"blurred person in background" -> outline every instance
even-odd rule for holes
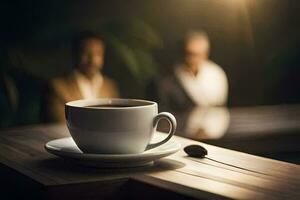
[[[184,58],[182,62],[176,66],[173,74],[163,79],[160,84],[159,89],[159,94],[160,102],[164,109],[176,111],[185,110],[197,106],[223,106],[227,104],[228,86],[228,81],[225,73],[221,67],[209,59],[210,42],[206,33],[202,31],[194,31],[186,34],[183,42]]]
[[[56,78],[50,81],[45,101],[46,101],[45,107],[46,117],[46,121],[65,122],[64,106],[66,102],[81,99],[106,98],[115,98],[119,96],[118,90],[114,81],[103,75],[101,71],[104,61],[104,56],[105,46],[103,40],[98,35],[88,32],[90,33],[82,33],[74,39],[72,46],[72,54],[74,69],[71,73],[65,76]]]

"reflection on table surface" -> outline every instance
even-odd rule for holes
[[[185,114],[178,114],[180,113],[175,114],[178,120],[179,124],[178,130],[183,136],[195,139],[215,139],[222,138],[227,131],[230,121],[230,117],[229,110],[224,107],[196,107]]]
[[[211,144],[254,154],[263,155],[271,153],[288,153],[292,152],[294,156],[300,157],[300,147],[299,143],[300,139],[300,105],[276,105],[274,106],[263,106],[249,107],[231,108],[219,107],[205,108],[197,107],[185,112],[175,113],[178,123],[178,127],[177,129],[178,135],[196,140],[200,140]],[[165,126],[161,127],[165,130]]]

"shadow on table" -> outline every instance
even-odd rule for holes
[[[74,176],[74,173],[83,174],[92,174],[96,173],[102,176],[107,176],[127,174],[136,173],[148,173],[176,169],[184,167],[185,165],[184,163],[171,159],[166,158],[155,161],[153,165],[140,167],[120,168],[100,168],[85,166],[72,162],[74,161],[67,160],[60,158],[52,158],[48,159],[42,160],[37,163],[39,167],[43,168],[48,171],[55,171],[56,174],[59,173],[69,174]]]

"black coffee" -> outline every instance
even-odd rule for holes
[[[86,106],[84,107],[96,108],[100,108],[104,107],[108,108],[123,107],[134,107],[139,105],[132,105],[118,104],[101,104],[99,105],[94,105]]]

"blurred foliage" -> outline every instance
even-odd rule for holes
[[[112,50],[115,57],[119,60],[121,64],[113,67],[126,67],[132,76],[137,82],[139,86],[143,87],[158,73],[159,69],[159,65],[156,61],[154,57],[154,52],[162,47],[162,40],[158,33],[149,25],[143,21],[139,20],[130,20],[132,21],[122,23],[118,22],[112,22],[104,25],[103,30],[103,34],[106,40],[108,45]]]
[[[12,126],[29,124],[36,123],[40,123],[40,116],[41,96],[44,84],[44,82],[29,71],[24,68],[25,62],[27,58],[19,49],[6,49],[5,51],[1,50],[0,61],[0,110],[1,108],[0,117],[0,127],[7,127]]]

